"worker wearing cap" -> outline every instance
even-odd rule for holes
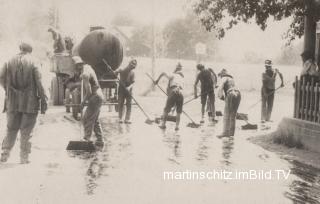
[[[96,75],[93,69],[89,65],[85,64],[79,56],[74,56],[73,59],[76,69],[77,74],[81,76],[80,77],[83,89],[81,91],[83,94],[83,99],[81,103],[81,108],[83,108],[87,103],[87,107],[82,119],[84,127],[84,140],[89,141],[93,132],[95,133],[96,139],[96,145],[103,146],[103,142],[101,126],[99,122],[99,118],[100,110],[102,105],[103,95]]]
[[[241,95],[240,91],[236,88],[235,82],[232,76],[228,73],[226,69],[222,69],[220,73],[218,75],[221,79],[221,83],[218,89],[218,96],[220,99],[225,101],[225,104],[223,120],[223,131],[221,135],[218,135],[219,138],[224,137],[233,136],[235,131],[236,120],[236,116],[237,112],[241,99]]]
[[[2,152],[0,160],[2,162],[6,162],[15,143],[19,130],[21,135],[20,140],[20,161],[23,165],[29,162],[29,155],[31,151],[31,144],[29,141],[32,136],[32,131],[35,126],[39,110],[44,115],[47,109],[47,99],[41,80],[41,75],[39,71],[40,66],[36,59],[31,56],[32,50],[32,46],[27,43],[21,43],[20,48],[20,53],[5,63],[0,74],[0,85],[5,89],[6,97],[4,112],[7,112],[7,132],[2,144]]]
[[[135,76],[134,69],[136,68],[137,64],[137,60],[133,59],[129,62],[129,63],[127,67],[123,68],[118,68],[120,69],[115,70],[115,74],[120,74],[120,82],[118,91],[119,119],[119,123],[123,123],[123,119],[122,121],[123,115],[124,105],[126,102],[126,113],[124,122],[127,124],[131,124],[130,118],[131,118],[132,98],[133,84],[134,86],[135,80]]]
[[[209,120],[213,122],[216,122],[215,117],[215,107],[214,103],[215,103],[214,89],[215,85],[213,73],[213,69],[211,72],[210,70],[205,68],[203,64],[199,64],[198,63],[197,68],[199,72],[196,77],[196,80],[194,86],[194,97],[196,98],[198,97],[197,92],[197,86],[200,80],[201,86],[201,111],[202,117],[200,123],[204,123],[205,108],[207,101],[208,97],[209,98],[208,103],[208,111],[209,109],[211,113],[209,116]]]
[[[285,86],[284,85],[283,80],[283,76],[279,71],[278,69],[273,70],[272,67],[272,61],[270,60],[265,60],[265,71],[262,75],[262,85],[261,94],[262,100],[261,98],[262,103],[261,114],[261,122],[263,123],[266,121],[270,121],[272,111],[273,107],[274,98],[275,90],[275,85],[276,77],[278,74],[281,80],[281,87]]]
[[[158,79],[153,83],[158,84],[160,80],[164,75],[168,79],[167,94],[168,95],[167,99],[162,118],[163,118],[162,123],[159,127],[162,129],[166,129],[166,121],[169,113],[173,107],[176,107],[176,125],[175,130],[177,131],[179,130],[180,118],[181,114],[183,110],[183,102],[184,98],[182,93],[184,82],[184,76],[182,72],[182,64],[178,63],[173,73],[171,74],[167,74],[164,72],[160,74],[158,78]]]

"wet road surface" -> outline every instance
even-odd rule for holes
[[[117,124],[116,112],[109,112],[104,108],[100,118],[104,133],[105,146],[102,150],[93,153],[69,152],[65,151],[68,141],[80,138],[80,124],[64,112],[64,108],[52,108],[45,117],[41,116],[32,141],[33,145],[30,165],[18,165],[19,155],[17,143],[8,163],[0,165],[0,203],[143,203],[320,203],[320,171],[295,161],[282,160],[277,155],[247,141],[248,137],[259,132],[253,131],[237,131],[235,137],[219,139],[215,136],[221,132],[221,121],[215,125],[206,123],[199,128],[186,128],[187,119],[183,118],[180,131],[174,132],[174,123],[168,123],[166,131],[160,130],[156,124],[151,125],[145,124],[143,115],[135,107],[133,118],[137,119],[131,125]],[[252,170],[259,172],[272,172],[273,179],[239,179],[232,180],[226,179],[164,180],[164,172],[219,172],[224,171],[233,172],[246,172]],[[283,177],[276,179],[276,170],[291,171],[287,180]],[[161,113],[162,107],[149,107],[148,112],[154,112]],[[1,136],[5,127],[1,122]],[[197,115],[191,115],[197,119]]]

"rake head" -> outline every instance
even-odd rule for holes
[[[96,149],[92,141],[70,141],[67,146],[66,150],[77,151],[81,151],[92,152],[96,150]]]
[[[187,127],[194,128],[198,128],[202,125],[192,122],[190,123],[189,124],[188,122]]]
[[[252,124],[248,123],[245,125],[241,126],[241,129],[244,130],[257,130],[258,129],[258,125],[256,124]]]
[[[154,120],[152,120],[148,118],[149,119],[146,119],[145,123],[150,125],[153,124]]]

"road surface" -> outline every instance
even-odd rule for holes
[[[320,197],[320,179],[319,170],[313,169],[295,161],[288,161],[249,142],[247,138],[256,134],[261,134],[261,131],[242,131],[238,129],[234,138],[219,139],[215,136],[221,132],[222,119],[215,125],[206,123],[199,128],[189,128],[185,126],[189,121],[183,116],[180,131],[175,132],[173,123],[169,123],[166,131],[158,128],[156,124],[150,125],[144,123],[145,118],[135,106],[133,110],[135,121],[132,125],[118,124],[116,112],[109,112],[107,107],[103,108],[100,119],[103,127],[105,146],[103,150],[94,153],[70,152],[65,150],[69,141],[79,139],[82,133],[78,122],[72,119],[71,115],[65,113],[63,107],[51,107],[47,114],[39,117],[38,125],[34,131],[33,144],[30,165],[19,165],[19,143],[17,143],[8,162],[0,165],[0,202],[4,204],[29,204],[109,203],[237,203],[319,203]],[[224,177],[198,179],[190,176],[190,172],[194,175],[204,172],[231,172],[233,176],[238,172],[249,172],[254,170],[257,175],[272,171],[272,179],[249,179],[245,178],[231,179]],[[140,99],[147,108],[147,112],[154,117],[154,113],[160,114],[164,103],[163,99],[149,97]],[[200,106],[198,101],[185,108],[199,122],[199,116]],[[1,133],[0,140],[4,139],[5,121],[3,113],[0,119]],[[173,172],[176,179],[164,179],[165,172]],[[288,174],[288,179],[282,173],[278,180],[275,175],[277,170]],[[238,120],[238,126],[245,124]],[[242,104],[242,111],[247,108]],[[254,114],[258,115],[256,110]]]

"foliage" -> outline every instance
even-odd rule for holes
[[[132,26],[137,23],[136,22],[132,16],[130,15],[132,14],[130,14],[126,12],[127,13],[120,13],[115,16],[111,21],[111,24],[117,26]]]
[[[169,22],[165,27],[163,31],[164,38],[166,51],[166,57],[187,58],[195,58],[195,47],[196,43],[201,42],[207,45],[208,51],[208,55],[213,55],[213,50],[217,50],[215,45],[216,39],[214,35],[203,28],[195,15],[191,12],[187,12],[187,15],[183,18],[176,19]]]
[[[152,36],[152,27],[147,25],[143,25],[145,26],[140,26],[136,27],[133,31],[132,37],[130,39],[129,45],[130,49],[128,54],[130,55],[141,56],[147,56],[149,55],[151,50]]]
[[[307,13],[311,13],[319,19],[319,0],[196,0],[196,2],[193,6],[194,12],[199,16],[202,23],[208,31],[216,30],[219,38],[224,37],[226,31],[241,22],[249,23],[253,19],[258,26],[263,30],[265,30],[267,26],[267,20],[272,16],[274,20],[279,21],[285,18],[291,17],[293,19],[285,36],[288,40],[290,42],[297,37],[301,37],[304,32],[303,25],[304,27],[304,15]],[[306,10],[305,3],[309,3],[309,10]],[[228,23],[224,23],[227,18]]]

